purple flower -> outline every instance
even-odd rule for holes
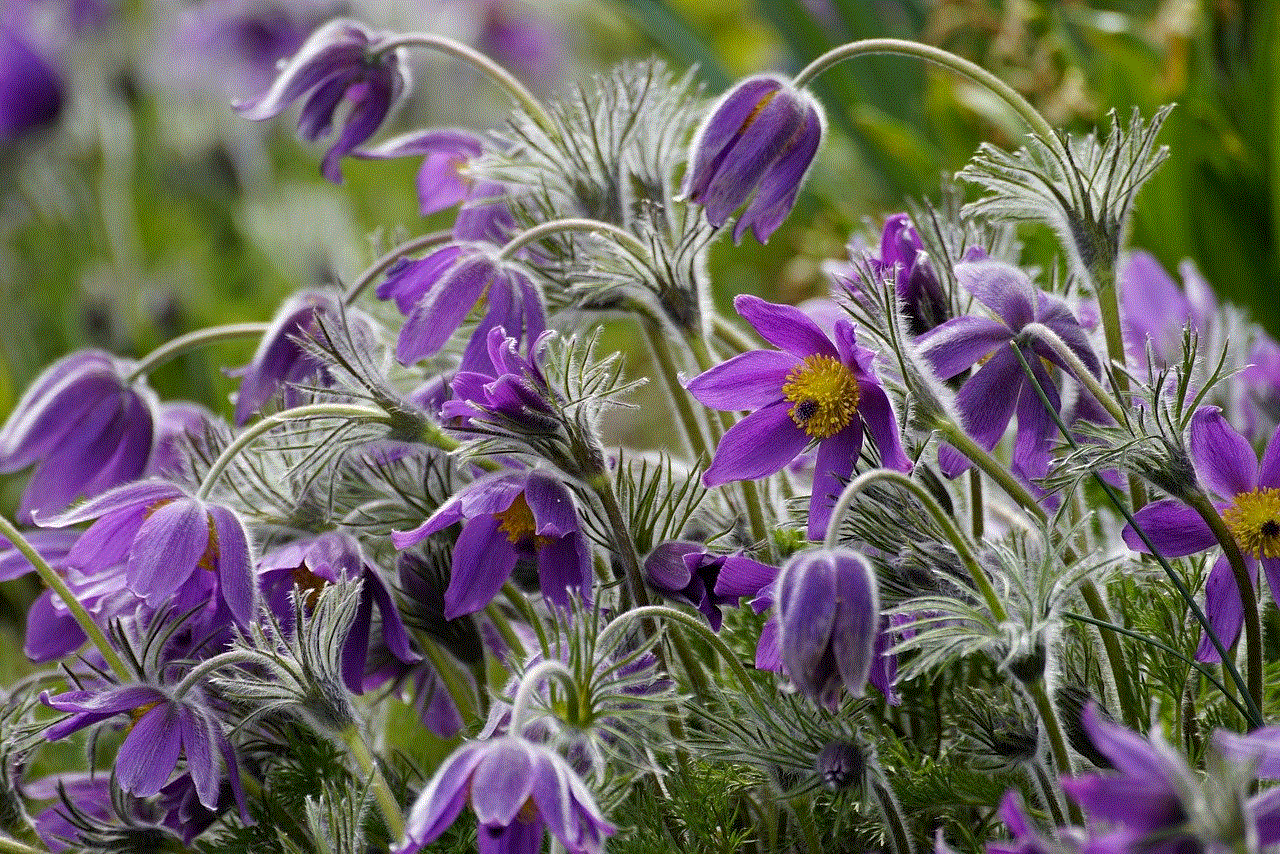
[[[1024,342],[1017,339],[1023,328],[1034,321],[1052,329],[1096,376],[1100,372],[1099,362],[1080,323],[1063,300],[1035,288],[1022,270],[1003,262],[986,260],[956,264],[956,278],[980,303],[990,309],[992,317],[964,316],[947,321],[917,339],[922,353],[941,379],[950,379],[990,356],[962,385],[956,399],[966,430],[978,444],[989,451],[998,443],[1016,410],[1018,424],[1013,456],[1015,471],[1025,479],[1043,477],[1047,472],[1057,428],[1010,345],[1017,346],[1055,410],[1061,410],[1059,392],[1042,359],[1066,370],[1057,354],[1039,342]],[[941,469],[952,478],[969,467],[968,459],[946,447],[939,454]]]
[[[530,356],[521,356],[517,340],[506,336],[505,329],[499,327],[489,331],[487,355],[491,367],[488,372],[474,370],[457,372],[451,384],[453,398],[442,403],[441,412],[444,417],[459,419],[464,425],[471,420],[483,421],[489,427],[513,425],[523,432],[555,431],[558,425],[553,404],[553,396],[539,362],[547,340],[554,333],[546,332],[530,345]]]
[[[40,700],[55,710],[74,713],[49,727],[45,734],[48,740],[55,741],[79,730],[124,713],[130,715],[133,721],[115,759],[115,777],[122,790],[138,797],[148,797],[159,793],[172,776],[180,757],[184,756],[201,804],[210,809],[217,809],[224,763],[243,811],[243,794],[239,792],[239,775],[231,746],[222,730],[218,715],[195,687],[179,698],[150,685],[113,686],[102,690],[75,690],[50,697],[47,691],[41,694]]]
[[[29,131],[53,122],[60,114],[64,101],[64,85],[61,76],[18,29],[9,22],[0,21],[0,144],[11,142]]]
[[[1209,490],[1218,511],[1239,546],[1252,578],[1260,561],[1273,597],[1280,599],[1280,428],[1272,435],[1260,463],[1248,441],[1223,419],[1220,408],[1212,406],[1199,408],[1192,416],[1189,433],[1191,455],[1200,482]],[[1218,544],[1215,536],[1199,514],[1177,499],[1164,499],[1147,504],[1135,514],[1135,521],[1159,552],[1169,559],[1204,551]],[[1243,606],[1226,555],[1218,557],[1207,579],[1204,610],[1215,633],[1226,647],[1235,642],[1243,623]],[[1195,658],[1213,663],[1220,659],[1207,633],[1202,636]],[[1135,551],[1149,551],[1131,525],[1123,530],[1124,541]]]
[[[302,402],[298,390],[291,387],[310,379],[322,383],[328,383],[328,373],[325,364],[304,346],[303,341],[317,337],[322,322],[332,325],[340,322],[341,309],[331,295],[315,292],[305,292],[293,296],[282,305],[270,327],[265,333],[251,362],[243,371],[235,405],[235,420],[237,425],[243,425],[283,388],[285,392],[284,405],[289,408]]]
[[[127,382],[131,364],[100,351],[88,350],[69,355],[47,368],[27,390],[0,431],[0,474],[38,465],[23,495],[17,516],[28,521],[33,515],[59,512],[78,497],[94,497],[107,490],[140,477],[146,469],[153,444],[155,397],[144,385]]]
[[[783,669],[802,694],[834,711],[838,706],[843,687],[856,697],[862,696],[872,668],[880,624],[878,581],[869,563],[862,555],[845,548],[812,550],[795,555],[777,575],[775,604],[779,629],[778,641]]]
[[[62,527],[96,519],[81,536],[66,559],[69,564],[103,578],[123,562],[127,589],[154,609],[168,604],[179,614],[208,599],[207,571],[217,580],[217,597],[241,626],[248,626],[257,616],[258,589],[251,560],[247,531],[239,517],[230,508],[187,495],[176,486],[155,479],[124,485],[56,517],[37,520],[45,527]]]
[[[421,215],[427,216],[457,205],[469,196],[473,181],[462,173],[470,161],[480,156],[484,148],[480,137],[470,131],[450,129],[433,129],[413,132],[390,139],[376,146],[354,151],[357,156],[372,159],[393,159],[402,157],[423,156],[424,160],[417,175],[416,183]]]
[[[544,828],[560,840],[568,854],[600,854],[604,839],[616,830],[601,814],[585,784],[564,759],[550,749],[516,736],[504,736],[487,740],[465,743],[442,764],[415,802],[406,819],[406,837],[394,854],[412,854],[439,837],[457,818],[468,802],[478,821],[478,849],[481,854],[537,854],[542,848]]]
[[[684,601],[696,608],[706,617],[712,629],[719,632],[722,622],[721,605],[737,603],[738,595],[720,593],[717,588],[718,579],[723,571],[738,575],[749,574],[772,579],[775,569],[745,557],[737,555],[718,555],[708,552],[702,543],[682,541],[669,541],[658,545],[645,560],[644,569],[649,583],[672,598]]]
[[[818,448],[809,512],[808,534],[811,539],[821,538],[837,495],[852,472],[862,448],[864,430],[869,431],[885,466],[904,471],[912,467],[902,448],[894,412],[872,366],[875,353],[857,344],[854,327],[847,319],[836,322],[833,342],[814,321],[792,306],[772,304],[748,294],[735,297],[735,308],[766,340],[782,349],[743,353],[694,378],[685,386],[702,404],[722,410],[756,410],[730,429],[723,438],[703,479],[709,487],[735,480],[758,479],[777,472],[801,454],[812,440]]]
[[[536,562],[543,595],[555,603],[567,606],[569,590],[574,587],[585,600],[591,598],[592,576],[590,549],[579,522],[576,504],[568,487],[551,473],[536,470],[527,472],[503,473],[473,483],[452,497],[418,528],[407,532],[393,532],[392,539],[398,549],[408,548],[436,532],[462,521],[463,527],[453,551],[452,574],[445,596],[445,618],[450,619],[483,609],[496,596],[521,558]]]
[[[707,219],[714,227],[721,227],[736,210],[746,205],[733,230],[736,243],[749,227],[758,241],[765,242],[788,215],[824,134],[823,112],[811,95],[776,77],[762,76],[746,79],[726,93],[695,136],[685,191],[686,198],[705,206]]]
[[[512,69],[522,78],[538,86],[550,86],[563,79],[567,61],[565,53],[566,45],[564,35],[553,28],[547,19],[536,14],[536,6],[528,3],[514,3],[509,0],[483,0],[470,5],[479,6],[482,17],[480,30],[476,39],[477,47],[500,62],[504,66]]]
[[[1193,268],[1184,268],[1185,294],[1150,253],[1139,250],[1126,255],[1118,270],[1124,338],[1130,357],[1140,364],[1144,362],[1147,342],[1151,343],[1153,353],[1161,363],[1167,363],[1180,352],[1184,327],[1190,326],[1193,331],[1201,331],[1209,318],[1217,309],[1216,300],[1205,282]]]
[[[465,320],[478,301],[487,300],[488,310],[472,334],[460,368],[465,371],[492,369],[487,350],[489,332],[500,327],[519,340],[532,341],[545,330],[546,322],[541,293],[521,266],[498,258],[491,248],[480,244],[448,245],[421,260],[396,262],[378,293],[395,297],[398,306],[413,305],[398,337],[397,357],[402,364],[408,365],[438,352]]]
[[[340,159],[351,153],[377,131],[405,91],[408,73],[399,50],[386,51],[381,48],[382,38],[352,20],[335,20],[316,30],[296,54],[280,71],[271,87],[257,100],[235,103],[235,108],[248,120],[257,121],[275,117],[295,101],[305,97],[297,128],[303,138],[313,141],[332,132],[336,111],[345,100],[350,106],[341,128],[323,160],[321,173],[333,183],[342,183]]]
[[[215,424],[224,423],[206,408],[198,404],[182,401],[160,403],[156,416],[156,436],[154,448],[146,470],[146,475],[164,478],[174,478],[186,471],[191,443],[202,441]]]
[[[950,313],[950,305],[934,267],[924,250],[922,242],[908,214],[900,213],[888,217],[883,228],[878,255],[850,243],[850,257],[863,257],[871,272],[884,281],[893,282],[913,334],[920,335],[947,319]],[[839,264],[832,270],[835,277],[856,299],[862,299],[864,286],[855,264]]]
[[[453,237],[459,241],[477,241],[497,245],[503,244],[516,234],[517,227],[508,198],[508,188],[502,184],[488,180],[481,180],[473,185],[454,222]]]

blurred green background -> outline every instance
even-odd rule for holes
[[[239,14],[319,15],[338,10],[388,28],[433,27],[482,46],[502,47],[500,27],[533,26],[547,39],[540,66],[522,69],[543,93],[554,93],[619,59],[658,52],[680,67],[695,63],[711,94],[740,76],[769,68],[792,73],[825,49],[851,39],[881,35],[920,39],[974,59],[1015,85],[1055,124],[1083,133],[1104,121],[1108,111],[1179,104],[1160,137],[1173,154],[1139,198],[1132,239],[1170,267],[1190,257],[1224,297],[1248,307],[1273,333],[1280,330],[1280,302],[1274,285],[1280,178],[1275,155],[1280,113],[1273,82],[1280,46],[1276,3],[1240,0],[1091,2],[1035,2],[1031,0],[720,0],[618,0],[612,3],[443,0],[436,2],[133,2],[112,3],[95,23],[52,40],[51,61],[65,77],[68,99],[54,124],[0,145],[0,288],[5,308],[5,335],[0,338],[0,415],[43,366],[74,348],[93,345],[134,356],[185,330],[217,323],[264,318],[293,289],[351,277],[383,247],[445,223],[420,219],[413,192],[414,162],[347,162],[345,187],[332,187],[318,176],[321,148],[296,141],[289,117],[255,126],[231,111],[226,83],[241,43],[203,44],[204,54],[173,47],[185,15],[227,7]],[[712,260],[720,295],[749,290],[792,301],[822,291],[821,259],[842,256],[851,230],[904,207],[905,198],[931,198],[983,140],[1014,145],[1019,129],[984,92],[910,60],[878,56],[845,63],[818,81],[832,131],[796,212],[767,245],[718,246]],[[429,124],[491,127],[502,120],[501,97],[457,65],[430,58],[416,64],[416,95],[388,132]],[[251,345],[224,345],[185,356],[154,374],[160,395],[198,400],[224,411],[232,385],[221,369],[247,360]],[[71,0],[26,0],[32,8],[77,5]]]

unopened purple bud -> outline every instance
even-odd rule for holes
[[[835,740],[826,744],[815,759],[818,772],[827,787],[834,790],[840,790],[861,784],[866,764],[864,752],[856,743],[844,740]]]

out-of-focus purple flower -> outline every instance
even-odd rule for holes
[[[49,514],[65,509],[76,497],[92,497],[140,477],[146,469],[153,445],[155,397],[142,383],[127,382],[131,364],[100,351],[88,350],[69,355],[47,368],[29,387],[0,431],[0,474],[37,466],[26,488],[18,512],[19,520],[30,520],[34,514]]]
[[[539,87],[551,87],[563,80],[567,61],[564,35],[556,30],[549,21],[537,14],[538,4],[508,0],[465,0],[471,5],[480,7],[480,27],[475,39],[476,47],[491,56],[504,66],[511,69],[521,78]]]
[[[156,441],[146,472],[150,476],[173,478],[186,470],[190,443],[201,440],[215,423],[222,421],[202,405],[184,401],[160,403],[156,416]]]
[[[657,589],[672,597],[688,603],[699,610],[707,619],[712,629],[719,632],[722,622],[721,605],[737,603],[738,596],[717,593],[717,581],[723,571],[739,576],[746,574],[772,578],[775,569],[740,555],[719,555],[708,552],[702,543],[683,541],[669,541],[658,545],[645,560],[644,567],[648,582]]]
[[[0,20],[0,144],[11,142],[28,132],[53,122],[60,114],[65,98],[63,81],[60,74],[46,58],[42,56],[19,28],[11,22]]]
[[[749,227],[758,241],[764,243],[790,212],[825,131],[822,111],[814,97],[779,78],[759,75],[740,82],[721,99],[694,138],[685,194],[687,198],[704,206],[709,223],[720,228],[736,210],[746,205],[733,230],[736,243]]]
[[[397,357],[401,363],[407,365],[439,352],[481,299],[488,300],[488,309],[472,334],[461,364],[462,371],[484,371],[493,367],[488,355],[488,339],[490,331],[500,327],[518,340],[532,341],[545,330],[546,322],[541,293],[521,265],[500,259],[490,247],[479,244],[462,244],[445,247],[420,260],[400,260],[391,268],[379,294],[393,295],[399,307],[412,300],[413,305],[398,337]]]
[[[473,185],[454,222],[453,233],[454,240],[484,242],[494,245],[501,245],[514,236],[517,230],[516,222],[509,203],[509,189],[501,183],[482,179]]]
[[[115,777],[122,790],[138,797],[149,797],[158,793],[169,781],[183,755],[201,804],[210,809],[217,809],[224,766],[242,811],[246,815],[234,753],[222,729],[217,712],[202,695],[199,687],[188,690],[180,699],[157,687],[139,684],[94,690],[69,691],[52,697],[45,691],[40,700],[54,709],[73,714],[46,729],[47,740],[56,741],[72,733],[122,714],[131,715],[133,721],[115,759]]]
[[[880,634],[880,621],[878,581],[867,559],[847,548],[809,550],[793,557],[779,574],[775,585],[781,661],[787,675],[802,694],[834,711],[838,707],[842,690],[847,690],[854,696],[862,696],[873,664],[876,640]]]
[[[172,484],[154,479],[121,486],[61,515],[37,520],[45,527],[64,527],[96,519],[80,537],[67,558],[67,563],[100,578],[125,564],[124,581],[129,590],[152,608],[168,605],[180,614],[208,599],[205,570],[217,581],[217,596],[241,626],[249,626],[257,616],[258,588],[251,560],[247,531],[237,514],[230,508],[188,495]]]
[[[1146,347],[1149,340],[1155,357],[1166,364],[1180,351],[1183,329],[1189,325],[1193,331],[1200,331],[1217,308],[1216,300],[1207,284],[1192,267],[1183,267],[1186,291],[1181,290],[1156,259],[1148,252],[1137,250],[1126,254],[1118,270],[1124,339],[1130,356],[1138,364],[1144,363]]]
[[[164,81],[230,98],[258,97],[267,89],[275,78],[279,63],[295,54],[312,31],[339,12],[343,4],[329,0],[304,0],[300,2],[281,2],[277,0],[207,0],[182,7],[169,31],[161,35],[164,42],[160,59]]]
[[[422,156],[424,160],[417,175],[416,183],[421,215],[428,216],[459,204],[469,196],[474,182],[462,172],[472,160],[480,156],[483,150],[483,143],[479,136],[469,131],[454,129],[431,129],[424,131],[415,131],[391,139],[372,147],[358,149],[353,153],[360,157],[372,159],[394,159],[403,157]]]
[[[1244,555],[1251,577],[1256,577],[1257,564],[1260,560],[1274,599],[1280,602],[1280,428],[1272,435],[1260,463],[1248,441],[1226,422],[1218,406],[1202,407],[1193,414],[1189,430],[1190,451],[1200,483],[1208,489],[1216,507]],[[1163,556],[1175,559],[1217,546],[1215,536],[1200,515],[1178,499],[1164,499],[1147,504],[1135,514],[1135,521]],[[1242,601],[1226,556],[1218,557],[1207,579],[1204,610],[1214,631],[1225,647],[1230,647],[1238,636],[1244,620]],[[1201,639],[1195,658],[1214,663],[1220,659],[1207,633]],[[1131,525],[1123,529],[1124,540],[1134,551],[1149,551]]]
[[[342,651],[342,677],[348,688],[356,694],[363,693],[375,605],[381,622],[381,640],[395,657],[406,664],[416,663],[421,657],[412,650],[406,630],[390,590],[376,569],[366,561],[359,543],[350,535],[340,532],[328,532],[311,539],[288,544],[265,554],[259,562],[259,579],[266,603],[276,614],[291,621],[293,614],[292,590],[299,588],[305,606],[311,606],[326,584],[350,582],[359,579],[362,583],[360,600]]]
[[[469,802],[479,823],[478,838],[480,854],[535,854],[542,849],[544,829],[557,838],[569,854],[601,854],[604,839],[616,830],[604,817],[582,780],[563,758],[550,749],[516,736],[504,736],[483,741],[467,742],[446,759],[415,802],[406,819],[406,837],[395,850],[395,854],[412,854],[439,837],[456,819]]]
[[[1016,411],[1018,422],[1013,458],[1015,472],[1025,479],[1044,477],[1048,470],[1050,454],[1057,432],[1056,424],[1025,374],[1012,345],[1017,346],[1055,410],[1062,409],[1058,389],[1041,358],[1066,370],[1057,354],[1040,342],[1019,342],[1018,335],[1029,323],[1039,323],[1053,330],[1094,375],[1100,374],[1099,362],[1080,323],[1063,300],[1035,288],[1025,273],[1008,263],[989,260],[956,264],[955,271],[960,284],[995,316],[991,317],[964,316],[951,319],[918,338],[921,353],[941,379],[950,379],[990,356],[959,390],[956,401],[967,431],[980,446],[990,451],[1000,440]],[[947,446],[939,452],[940,467],[951,478],[970,467],[969,460]]]
[[[873,368],[874,352],[858,345],[853,324],[847,320],[837,322],[833,342],[814,321],[792,306],[772,304],[748,294],[735,298],[736,309],[767,341],[782,349],[744,352],[692,379],[685,387],[704,405],[723,410],[756,410],[726,432],[703,479],[709,487],[735,480],[757,479],[777,472],[801,454],[812,441],[819,443],[809,510],[808,534],[811,539],[822,538],[835,498],[851,474],[862,449],[864,430],[870,433],[884,466],[904,471],[912,467],[902,448],[896,417]]]
[[[341,310],[336,300],[329,294],[314,292],[303,292],[290,297],[278,311],[269,329],[265,332],[251,363],[244,369],[236,399],[235,418],[237,425],[243,425],[269,400],[283,389],[285,407],[297,406],[301,400],[298,389],[291,387],[308,380],[326,383],[328,374],[325,364],[304,346],[303,340],[315,338],[323,321],[332,327],[339,323]]]
[[[234,104],[236,108],[246,119],[257,121],[275,117],[294,102],[305,97],[297,129],[303,138],[313,141],[332,132],[336,111],[345,102],[350,105],[336,138],[324,157],[321,173],[334,184],[342,181],[340,161],[371,137],[381,126],[406,89],[409,74],[399,50],[381,50],[383,38],[356,22],[344,19],[330,22],[314,32],[297,53],[280,71],[271,87],[258,99]]]
[[[521,558],[536,562],[543,595],[551,601],[567,607],[571,589],[588,600],[592,591],[591,551],[580,524],[576,502],[565,483],[547,471],[504,472],[478,481],[454,495],[417,529],[391,533],[397,549],[409,548],[434,533],[460,522],[464,525],[453,551],[452,574],[445,596],[445,617],[449,619],[481,610],[496,596]]]

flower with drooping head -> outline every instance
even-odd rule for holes
[[[273,397],[283,389],[285,407],[298,406],[301,401],[296,385],[308,380],[325,384],[328,374],[325,364],[303,345],[303,340],[316,337],[321,323],[338,324],[341,311],[336,300],[327,293],[305,292],[293,296],[282,305],[271,325],[264,334],[251,362],[242,372],[240,386],[236,396],[235,419],[237,425],[243,425]]]
[[[601,854],[604,839],[616,830],[603,816],[582,780],[563,758],[549,748],[516,736],[509,735],[465,743],[446,759],[414,803],[406,819],[405,837],[394,854],[413,854],[440,836],[457,818],[465,805],[470,804],[478,821],[479,854],[537,854],[542,848],[544,828],[559,840],[568,854]]]
[[[4,21],[0,23],[0,143],[9,143],[27,132],[53,122],[61,111],[64,100],[64,86],[61,76],[12,22]]]
[[[736,243],[749,227],[759,242],[765,242],[789,213],[824,134],[824,117],[814,97],[777,77],[763,76],[743,80],[720,100],[694,139],[684,196],[704,206],[709,223],[720,228],[736,210],[745,206],[733,229]]]
[[[1192,416],[1189,431],[1190,451],[1198,479],[1210,491],[1213,503],[1243,554],[1251,577],[1255,576],[1260,561],[1274,599],[1280,600],[1280,428],[1272,435],[1260,463],[1248,441],[1223,418],[1221,409],[1215,406],[1200,407]],[[1178,499],[1160,499],[1144,506],[1134,514],[1136,523],[1165,558],[1176,558],[1203,551],[1217,545],[1217,539],[1198,513]],[[1210,571],[1205,590],[1205,614],[1224,647],[1230,647],[1240,633],[1244,617],[1239,591],[1226,556],[1221,554]],[[1197,660],[1215,662],[1220,659],[1207,633],[1202,636],[1196,654]],[[1131,525],[1122,530],[1125,542],[1134,550],[1148,553],[1148,549]]]
[[[555,398],[540,364],[552,332],[545,332],[528,346],[529,355],[520,355],[519,341],[506,335],[504,328],[498,327],[489,331],[487,346],[488,370],[458,371],[451,384],[453,398],[443,402],[440,407],[443,417],[457,419],[463,425],[473,421],[483,422],[486,427],[533,433],[554,432],[561,426],[556,413]]]
[[[1025,479],[1043,477],[1048,471],[1050,454],[1058,429],[1014,352],[1015,345],[1029,364],[1036,381],[1056,410],[1062,409],[1058,389],[1046,367],[1046,362],[1067,370],[1060,357],[1041,341],[1021,341],[1020,334],[1029,323],[1038,323],[1054,331],[1095,377],[1100,373],[1100,364],[1083,328],[1064,300],[1037,289],[1024,272],[1005,262],[986,260],[958,263],[954,269],[959,283],[992,313],[989,317],[967,315],[955,318],[925,333],[917,341],[920,351],[940,378],[947,380],[982,362],[981,366],[964,383],[955,399],[968,433],[984,450],[995,448],[1016,412],[1018,423],[1013,456],[1015,472]],[[951,478],[970,467],[968,459],[947,446],[939,451],[940,467]]]
[[[592,590],[591,551],[579,521],[576,502],[566,484],[548,471],[535,470],[524,472],[505,472],[475,482],[453,496],[419,527],[407,532],[393,532],[392,539],[398,549],[408,548],[432,534],[461,521],[463,527],[453,551],[452,574],[445,595],[445,617],[449,619],[481,610],[497,595],[521,558],[536,562],[543,596],[567,608],[571,589],[589,601]]]
[[[420,156],[425,157],[416,178],[416,185],[421,215],[428,216],[459,204],[467,198],[473,186],[473,181],[462,172],[470,161],[480,156],[483,150],[482,139],[470,131],[453,129],[431,129],[424,131],[417,131],[395,137],[375,146],[356,150],[354,154],[359,157],[373,159],[393,159],[403,157]]]
[[[919,335],[948,319],[951,312],[950,304],[934,266],[925,251],[919,235],[908,214],[900,213],[886,218],[877,254],[866,248],[859,237],[850,243],[849,254],[854,263],[836,263],[827,268],[835,280],[859,300],[865,298],[865,287],[857,263],[859,257],[864,260],[869,272],[883,281],[892,283],[899,297],[912,334]]]
[[[20,503],[18,518],[28,521],[34,513],[49,514],[65,509],[77,496],[90,498],[141,476],[146,469],[154,440],[155,396],[144,384],[129,380],[131,364],[101,351],[91,350],[72,354],[51,365],[29,387],[0,431],[0,473],[13,472],[38,464]]]
[[[251,559],[247,530],[237,514],[228,507],[191,496],[173,484],[157,480],[147,480],[121,486],[60,515],[36,520],[44,527],[63,527],[96,520],[80,537],[67,558],[68,564],[100,577],[123,564],[126,588],[152,608],[168,606],[180,614],[210,600],[206,572],[216,581],[217,599],[243,628],[257,617],[258,588]]]
[[[709,552],[702,543],[683,541],[669,541],[660,544],[645,558],[644,569],[648,583],[670,597],[684,601],[696,608],[706,617],[713,631],[719,631],[722,623],[721,605],[737,603],[738,596],[718,593],[717,583],[722,570],[738,576],[745,573],[772,578],[775,569],[740,555],[719,555]]]
[[[884,466],[907,472],[912,467],[903,450],[895,414],[873,368],[874,352],[857,344],[854,326],[847,318],[836,322],[833,342],[814,321],[792,306],[775,305],[748,294],[736,297],[735,308],[766,340],[782,349],[742,353],[692,379],[685,387],[704,405],[723,410],[756,409],[724,435],[703,478],[708,487],[736,480],[757,479],[777,472],[801,454],[812,441],[818,443],[813,487],[809,508],[808,534],[811,539],[821,539],[836,497],[851,474],[862,449],[864,430],[870,433]]]
[[[282,67],[270,88],[259,99],[234,103],[235,108],[248,120],[257,121],[275,117],[295,101],[305,97],[298,124],[299,134],[310,142],[333,131],[337,111],[345,102],[349,107],[336,138],[323,159],[322,174],[333,183],[342,183],[340,161],[371,137],[381,126],[407,88],[408,72],[400,50],[382,50],[383,37],[350,20],[335,20],[317,29],[288,63]]]
[[[847,548],[822,549],[796,554],[779,573],[775,587],[775,607],[779,626],[778,642],[783,670],[802,694],[834,711],[838,707],[842,690],[848,690],[854,697],[862,696],[873,665],[876,641],[880,634],[879,584],[870,563],[861,555]]]
[[[361,581],[360,599],[349,631],[342,645],[342,676],[344,684],[355,694],[363,693],[375,605],[381,621],[381,637],[390,653],[406,664],[416,663],[421,657],[412,650],[406,630],[389,588],[374,566],[368,563],[358,542],[348,534],[334,531],[322,534],[312,539],[287,544],[264,555],[259,563],[260,584],[267,604],[287,625],[293,622],[293,589],[298,588],[303,606],[311,607],[327,584]]]

